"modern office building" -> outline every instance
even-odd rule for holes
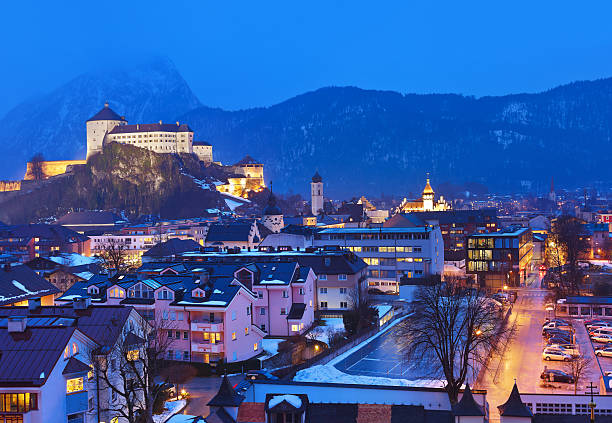
[[[526,281],[531,265],[533,250],[532,234],[530,228],[510,227],[494,233],[468,235],[466,273],[475,275],[480,286],[492,290],[502,289],[504,286],[515,287]]]

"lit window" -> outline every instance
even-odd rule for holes
[[[78,353],[78,345],[75,343],[73,343],[72,346],[72,351],[73,355],[79,354]]]
[[[67,388],[66,392],[69,393],[83,391],[83,377],[79,377],[79,378],[68,379],[67,382]]]
[[[255,343],[254,346],[254,351],[257,351],[258,349],[258,343]]]
[[[236,332],[232,332],[232,340],[236,340],[237,337]]]
[[[245,334],[245,335],[249,335],[249,328],[247,327],[246,326],[244,330]]]
[[[139,351],[137,348],[136,350],[132,350],[127,352],[127,357],[126,357],[128,361],[135,361],[139,359]]]
[[[293,332],[297,332],[299,329],[299,325],[295,324],[294,323],[291,327],[291,329]]]

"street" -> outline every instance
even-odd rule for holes
[[[540,375],[546,365],[550,369],[563,370],[563,363],[555,361],[546,362],[542,360],[542,351],[544,343],[541,333],[542,325],[546,318],[545,303],[546,290],[539,288],[541,281],[541,275],[531,274],[526,287],[518,289],[518,297],[513,309],[509,324],[516,326],[516,336],[507,347],[503,357],[497,357],[492,359],[487,370],[482,371],[475,385],[478,388],[487,390],[487,399],[489,403],[491,416],[490,421],[495,422],[499,421],[497,406],[502,404],[507,400],[515,380],[521,393],[574,393],[574,386],[571,384],[542,382]],[[578,391],[583,392],[586,385],[590,382],[598,383],[601,373],[591,344],[582,321],[577,319],[572,322],[576,331],[577,343],[582,354],[593,358],[593,363],[584,380],[579,384]]]

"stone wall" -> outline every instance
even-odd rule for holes
[[[54,176],[66,173],[68,166],[77,165],[82,165],[86,164],[86,160],[63,160],[61,161],[46,161],[42,162],[42,168],[44,175],[45,179]],[[32,174],[32,163],[28,161],[26,173],[23,180],[32,180],[35,178]]]

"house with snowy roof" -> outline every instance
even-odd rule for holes
[[[39,304],[46,305],[54,305],[54,295],[60,292],[56,287],[25,265],[15,265],[5,264],[0,269],[0,306],[18,306],[27,305],[29,300],[36,300]]]
[[[114,345],[130,335],[143,319],[130,307],[92,307],[82,302],[61,306],[42,306],[32,299],[27,307],[0,307],[0,422],[50,423],[79,422],[90,423],[113,420],[119,414],[108,410],[124,407],[119,400],[115,400],[112,407],[108,404],[113,400],[108,388],[91,367],[91,351],[99,351],[99,356],[104,356]]]

